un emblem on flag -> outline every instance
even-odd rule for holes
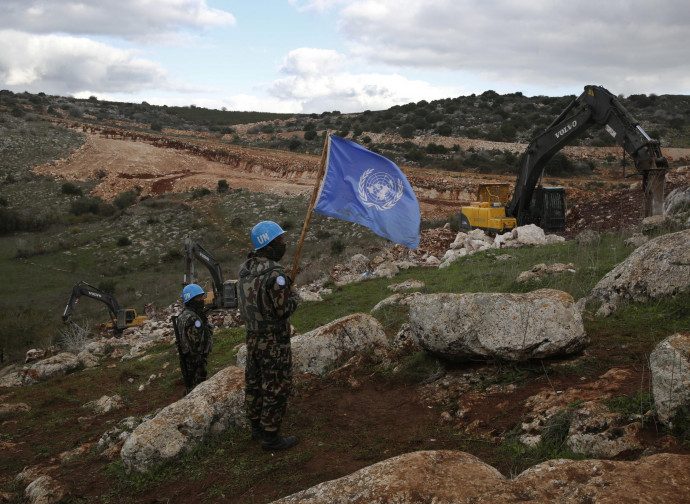
[[[376,208],[381,211],[393,208],[402,196],[403,192],[403,183],[401,179],[395,179],[386,172],[376,172],[375,174],[373,169],[369,169],[364,172],[360,178],[358,186],[358,191],[360,199],[364,205]]]

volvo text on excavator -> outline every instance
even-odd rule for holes
[[[229,308],[237,308],[237,280],[229,280],[223,281],[223,275],[221,267],[218,261],[202,246],[198,243],[194,242],[190,237],[186,237],[185,241],[184,264],[184,274],[183,287],[194,282],[194,259],[199,260],[208,270],[212,278],[213,290],[208,292],[205,297],[205,304],[208,309]]]
[[[663,213],[664,188],[668,162],[662,155],[658,140],[651,139],[615,96],[601,86],[587,85],[582,94],[567,106],[545,131],[532,140],[525,152],[511,200],[506,205],[491,200],[478,202],[462,208],[460,214],[460,228],[479,228],[498,233],[523,225],[535,224],[547,231],[565,231],[565,190],[560,187],[546,187],[541,184],[545,165],[559,150],[579,137],[589,128],[595,125],[602,126],[631,157],[638,172],[642,177],[642,185],[644,193],[644,217]]]
[[[70,322],[72,314],[81,296],[85,296],[102,302],[107,306],[111,321],[105,324],[105,328],[113,328],[117,331],[121,331],[128,327],[141,326],[148,317],[143,315],[139,316],[134,308],[120,309],[117,301],[112,295],[97,288],[83,281],[79,281],[74,286],[69,300],[62,316],[63,322]]]

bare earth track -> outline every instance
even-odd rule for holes
[[[109,201],[124,191],[137,188],[143,196],[185,192],[195,188],[217,189],[218,180],[226,180],[231,188],[243,188],[250,191],[286,195],[311,194],[320,156],[289,153],[283,151],[241,148],[202,139],[197,143],[176,142],[145,134],[135,135],[93,130],[87,134],[87,142],[70,157],[35,168],[36,172],[70,180],[101,179],[93,193]],[[571,233],[585,228],[602,214],[609,218],[600,219],[596,227],[603,231],[607,226],[628,227],[642,218],[642,193],[637,178],[624,179],[622,170],[610,171],[586,179],[558,179],[550,181],[566,188],[570,207],[585,200],[591,203],[578,206],[577,215],[569,219],[569,229]],[[514,183],[514,176],[486,176],[403,167],[402,168],[416,192],[419,201],[422,218],[427,220],[444,219],[457,214],[459,208],[473,200],[478,182],[488,180]],[[570,154],[583,157],[602,158],[620,153],[620,149],[567,147]],[[687,172],[671,173],[667,177],[667,193],[674,187],[688,185]],[[664,154],[671,160],[690,160],[690,149],[665,149]],[[498,148],[494,143],[454,138],[455,143],[470,142],[462,148]],[[501,144],[501,148],[520,152],[526,146],[519,144]],[[607,188],[617,184],[634,186],[630,189],[613,191]],[[598,189],[588,188],[589,182],[599,182]],[[602,200],[592,207],[591,201]],[[220,147],[224,154],[216,154]]]

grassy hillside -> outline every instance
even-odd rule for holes
[[[689,454],[687,421],[671,432],[653,421],[647,359],[654,346],[670,333],[690,331],[690,297],[685,293],[672,300],[629,306],[605,320],[586,314],[584,324],[592,342],[586,353],[573,359],[532,362],[516,365],[499,362],[452,364],[411,349],[359,355],[349,366],[328,378],[299,382],[283,428],[300,436],[300,444],[290,452],[273,456],[262,453],[244,431],[229,430],[172,463],[144,476],[127,476],[119,459],[104,458],[94,444],[126,417],[141,418],[179,399],[183,386],[172,345],[150,347],[145,359],[122,360],[116,355],[104,359],[96,370],[83,369],[51,381],[9,391],[12,403],[27,404],[28,410],[1,414],[0,491],[21,503],[23,486],[13,478],[27,466],[52,466],[62,452],[93,442],[85,454],[60,464],[51,474],[71,489],[70,503],[202,502],[263,503],[408,451],[446,449],[468,451],[510,476],[546,459],[577,457],[562,444],[574,403],[537,446],[527,449],[515,436],[523,417],[522,400],[540,391],[573,389],[594,382],[612,367],[624,367],[631,376],[607,403],[610,409],[643,416],[644,447],[623,454],[620,459],[633,459],[649,451],[669,450]],[[211,131],[208,125],[186,122],[150,105],[107,104],[96,101],[0,92],[0,275],[6,282],[0,301],[0,343],[5,361],[21,363],[26,349],[60,342],[61,314],[74,283],[81,279],[114,293],[121,305],[142,311],[149,302],[166,307],[179,296],[183,274],[182,251],[187,233],[213,253],[230,279],[249,249],[248,234],[251,225],[269,215],[297,238],[307,207],[306,198],[257,195],[235,190],[224,192],[196,191],[147,199],[123,193],[111,204],[87,196],[96,181],[66,183],[32,174],[30,167],[64,156],[83,142],[82,135],[42,120],[42,112],[97,122],[120,120],[136,127],[153,119],[181,121],[170,126]],[[597,245],[581,245],[573,241],[536,248],[482,252],[459,260],[446,269],[415,268],[401,272],[394,280],[376,279],[331,289],[333,293],[321,302],[303,303],[291,321],[301,334],[349,313],[367,312],[392,293],[388,285],[412,278],[425,282],[421,292],[519,292],[545,287],[560,289],[579,299],[632,250],[625,234],[606,233]],[[314,215],[302,254],[300,283],[311,281],[358,252],[371,256],[387,244],[363,227]],[[558,100],[486,93],[478,97],[464,97],[446,104],[461,123],[480,129],[495,123],[493,102],[510,111],[524,100],[549,116],[564,104]],[[217,331],[209,366],[211,374],[235,362],[237,346],[244,338],[243,330],[223,328]],[[516,283],[517,275],[539,263],[574,263],[575,274],[556,275],[529,285]],[[392,339],[409,317],[406,306],[390,306],[374,313]],[[271,125],[275,128],[323,127],[326,117],[339,125],[354,118],[333,112]],[[87,299],[79,304],[74,318],[93,325],[106,320],[105,306]],[[85,404],[107,394],[123,397],[123,409],[96,416]],[[433,104],[421,103],[386,111],[362,113],[357,119],[414,114]],[[456,413],[472,398],[476,405],[463,421],[481,427],[477,432],[456,428]],[[630,104],[650,102],[650,112],[669,97],[630,98]],[[210,288],[208,275],[197,265],[198,282]],[[452,395],[456,383],[466,384],[465,396]],[[284,263],[292,264],[295,241]],[[229,119],[213,127],[232,127]],[[664,112],[674,118],[679,108]],[[447,103],[433,102],[437,110]]]
[[[86,454],[67,461],[51,471],[52,476],[72,489],[72,503],[131,503],[160,499],[203,502],[264,503],[388,458],[414,450],[453,449],[472,453],[509,476],[550,458],[581,458],[562,444],[570,419],[561,415],[541,444],[528,448],[519,443],[515,434],[520,423],[519,408],[522,398],[544,389],[563,390],[589,383],[614,366],[631,370],[630,387],[607,400],[610,409],[640,416],[650,408],[648,357],[654,346],[668,334],[690,330],[690,298],[686,293],[673,300],[627,307],[606,320],[585,317],[585,328],[593,343],[580,358],[517,364],[495,362],[460,365],[438,360],[422,352],[406,351],[361,355],[355,363],[326,379],[300,381],[284,424],[284,431],[297,434],[302,442],[293,450],[271,456],[261,452],[245,431],[231,429],[211,439],[184,456],[148,474],[136,476],[126,474],[118,457],[112,460],[103,457],[94,445]],[[86,443],[93,443],[126,416],[145,416],[179,398],[183,382],[175,369],[176,355],[173,346],[159,345],[148,350],[146,359],[106,359],[97,370],[84,370],[40,384],[12,391],[12,401],[29,405],[31,410],[19,413],[22,422],[11,424],[2,439],[14,448],[0,457],[0,490],[20,495],[22,487],[12,478],[28,465],[46,465],[59,454]],[[579,246],[574,241],[542,247],[510,250],[511,260],[498,260],[496,251],[483,252],[461,259],[445,270],[418,268],[406,271],[393,280],[377,279],[336,288],[323,302],[302,304],[292,320],[298,331],[305,332],[345,314],[367,311],[391,293],[387,286],[412,277],[426,282],[422,292],[514,292],[543,287],[558,288],[577,297],[589,291],[595,282],[631,251],[621,235],[606,234],[599,245]],[[457,376],[470,376],[472,385],[465,395],[483,397],[484,408],[468,415],[487,424],[492,435],[468,435],[439,420],[443,412],[457,408],[456,400],[419,406],[426,385],[446,376],[450,385]],[[244,340],[243,329],[220,329],[215,336],[215,346],[209,362],[211,375],[236,360],[237,345]],[[573,262],[576,274],[555,276],[528,287],[515,282],[516,275],[539,262]],[[396,305],[374,313],[391,339],[407,319],[407,308]],[[84,406],[88,401],[116,393],[124,399],[125,408],[103,415],[92,415]],[[670,432],[648,419],[644,427],[645,444],[671,433],[682,444],[688,434],[683,428]],[[663,439],[675,452],[686,453],[688,448]],[[626,453],[622,459],[640,457],[644,449]],[[514,407],[499,406],[506,397]]]

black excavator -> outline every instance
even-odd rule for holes
[[[518,226],[535,224],[546,231],[556,232],[565,230],[565,190],[561,187],[546,187],[541,184],[545,165],[557,152],[583,134],[586,130],[595,125],[603,127],[630,156],[638,173],[642,175],[642,185],[644,193],[644,217],[663,214],[664,188],[668,162],[661,152],[659,142],[650,137],[613,94],[601,86],[587,85],[580,96],[572,101],[542,133],[532,140],[525,152],[511,200],[506,204],[494,201],[481,201],[462,208],[460,214],[460,227],[467,229],[477,228],[500,233]]]
[[[84,296],[103,302],[107,307],[111,320],[104,325],[108,329],[113,328],[117,331],[120,332],[129,327],[140,326],[148,319],[145,315],[137,315],[136,310],[132,308],[120,309],[117,301],[112,295],[97,288],[83,281],[79,281],[74,286],[70,297],[61,319],[66,323],[71,322],[71,316],[80,298]]]
[[[216,309],[236,308],[238,306],[237,295],[237,280],[223,280],[223,275],[221,267],[219,263],[210,252],[201,245],[187,236],[185,240],[184,265],[184,274],[183,287],[194,282],[194,259],[198,260],[206,267],[210,274],[212,281],[212,291],[207,292],[204,299],[206,308],[211,310]]]

